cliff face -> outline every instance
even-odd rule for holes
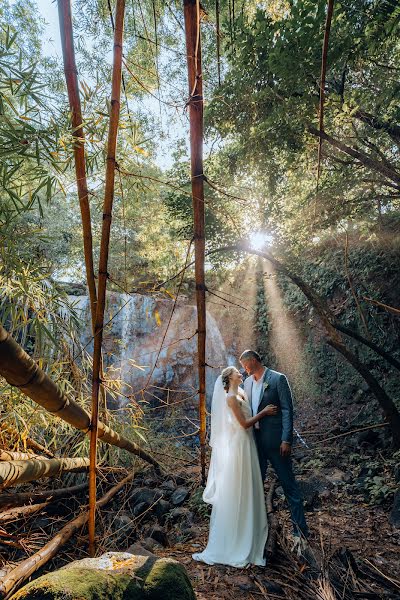
[[[163,339],[168,323],[173,304],[172,300],[137,294],[128,295],[109,291],[107,295],[104,336],[104,363],[108,377],[122,382],[121,392],[128,396],[142,397],[141,391],[146,385],[149,392],[159,397],[166,396],[166,388],[193,391],[197,390],[197,338],[195,334],[197,325],[196,307],[184,301],[178,303],[164,340]],[[228,364],[227,351],[216,321],[209,313],[207,319],[207,334],[206,361],[209,366],[207,370],[207,397],[211,398],[214,383],[222,368]],[[80,333],[80,341],[90,354],[93,349],[89,302],[86,296],[74,297],[69,297],[83,323]],[[124,405],[124,397],[121,395],[118,405]],[[162,343],[162,348],[158,359],[156,358]]]

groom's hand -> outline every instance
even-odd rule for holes
[[[283,457],[289,457],[291,454],[291,444],[283,441],[280,446],[280,455]]]

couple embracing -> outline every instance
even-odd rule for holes
[[[290,388],[284,375],[263,366],[258,352],[247,350],[240,356],[240,363],[248,375],[244,383],[244,390],[240,386],[243,382],[241,373],[234,367],[225,368],[216,381],[212,400],[210,444],[212,448],[207,484],[203,494],[204,501],[212,505],[208,545],[202,553],[192,555],[194,559],[211,565],[216,563],[239,567],[244,567],[250,564],[265,566],[264,549],[268,533],[268,527],[263,484],[269,462],[276,473],[289,505],[295,538],[308,537],[308,532],[301,496],[292,470],[291,449],[293,434],[293,406]]]

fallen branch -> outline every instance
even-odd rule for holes
[[[44,503],[25,506],[13,508],[11,510],[0,513],[0,523],[4,523],[20,519],[40,511],[47,507],[51,502],[44,502]]]
[[[45,564],[56,555],[59,550],[72,536],[79,528],[84,526],[88,520],[89,511],[85,511],[66,525],[40,550],[20,563],[18,566],[7,573],[0,584],[0,598],[5,600],[14,592],[38,569]],[[132,473],[108,491],[96,504],[97,508],[104,506],[128,483],[134,478],[134,473]]]
[[[40,459],[17,461],[5,461],[0,463],[0,490],[12,485],[36,480],[42,477],[54,477],[63,472],[81,472],[87,470],[89,466],[89,458],[64,458],[62,459]]]
[[[0,496],[0,509],[5,509],[43,502],[50,502],[56,499],[63,498],[71,495],[75,495],[86,489],[88,486],[88,482],[82,484],[65,488],[56,489],[33,493],[29,492],[21,493],[11,493],[3,492]]]

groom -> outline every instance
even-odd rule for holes
[[[278,414],[262,418],[254,429],[261,471],[263,480],[265,479],[268,463],[272,466],[284,491],[286,499],[289,505],[295,536],[308,536],[308,532],[301,495],[292,469],[291,448],[293,437],[293,406],[291,392],[285,375],[264,367],[258,353],[252,350],[245,350],[240,357],[240,362],[248,375],[244,383],[244,389],[250,401],[253,416],[269,404],[273,404],[279,407]]]

